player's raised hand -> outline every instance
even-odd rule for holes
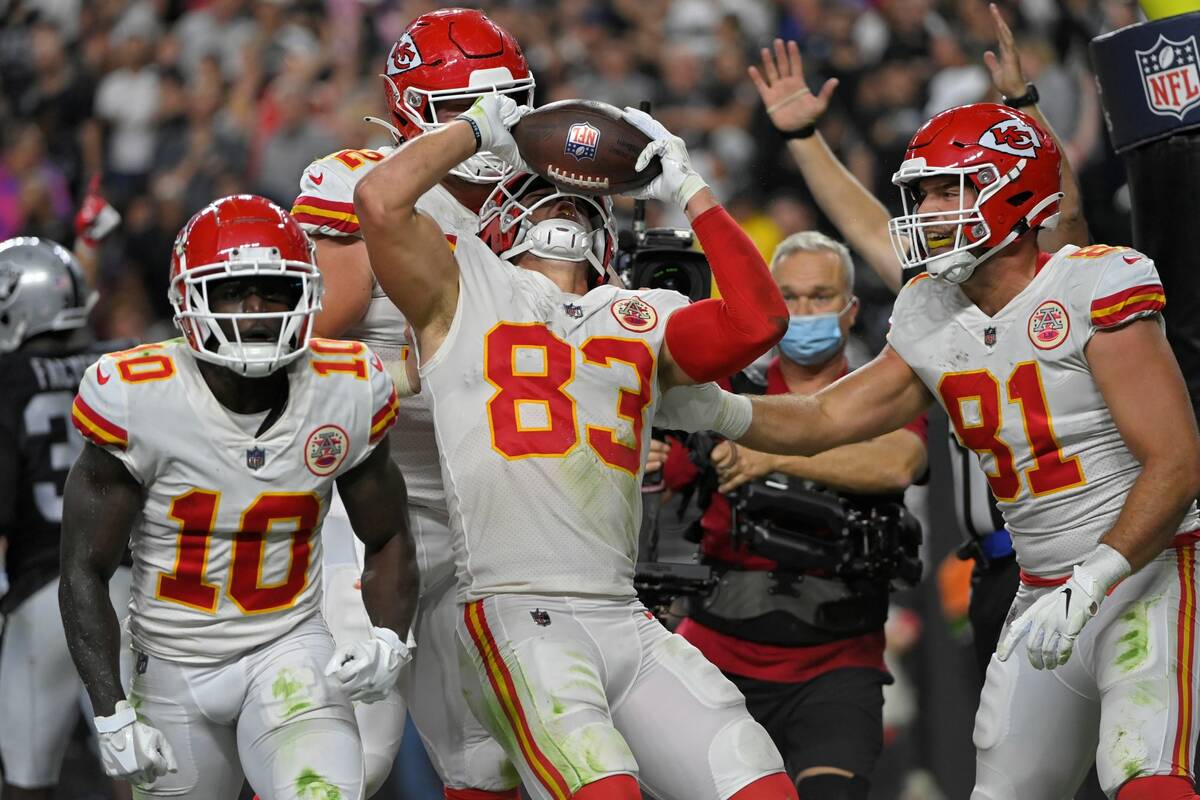
[[[383,699],[388,695],[398,678],[401,667],[411,659],[411,647],[400,640],[395,632],[386,628],[372,627],[372,640],[355,642],[338,648],[328,663],[324,674],[335,679],[347,693],[351,700],[372,703]]]
[[[692,167],[689,154],[683,139],[673,134],[659,122],[644,111],[630,107],[624,107],[623,118],[652,139],[639,155],[634,168],[640,172],[648,167],[654,157],[658,156],[662,165],[662,173],[640,189],[624,194],[635,199],[654,199],[664,202],[673,202],[682,208],[697,193],[707,187],[706,183]]]
[[[760,94],[772,123],[779,130],[785,134],[816,123],[826,110],[838,81],[835,77],[827,80],[816,96],[811,92],[804,77],[799,46],[794,40],[786,43],[781,39],[775,39],[773,49],[761,48],[762,68],[751,65],[748,69],[749,77]]]
[[[983,57],[995,88],[1003,97],[1017,97],[1026,93],[1027,80],[1021,67],[1013,35],[995,3],[990,3],[989,7],[997,40],[997,49],[1000,55],[990,50],[985,52]]]
[[[122,218],[120,214],[103,196],[100,185],[100,176],[98,172],[89,182],[86,195],[77,212],[74,221],[75,234],[88,246],[95,247],[119,225]]]
[[[94,721],[98,736],[99,751],[103,768],[109,777],[125,780],[136,785],[148,785],[164,774],[177,772],[177,766],[172,749],[163,734],[157,729],[138,720],[135,712],[126,700],[117,702],[113,715],[96,717]]]
[[[480,96],[468,110],[459,115],[457,119],[465,120],[472,125],[478,140],[477,152],[484,151],[491,153],[509,165],[521,171],[532,171],[521,156],[510,130],[524,116],[532,110],[529,106],[519,105],[510,97],[497,93]]]

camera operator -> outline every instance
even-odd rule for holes
[[[882,748],[882,686],[891,681],[883,660],[889,577],[850,581],[823,571],[792,570],[733,540],[730,496],[714,493],[701,521],[701,552],[722,577],[716,588],[703,598],[693,598],[688,616],[676,629],[731,678],[744,694],[751,714],[770,732],[802,797],[808,800],[867,798],[869,773]],[[845,246],[817,232],[802,232],[784,239],[772,257],[771,270],[792,315],[777,358],[768,366],[765,393],[814,393],[849,372],[844,347],[858,308],[853,292],[853,263]],[[722,442],[712,451],[713,462],[721,463],[734,448],[737,457],[718,475],[722,494],[775,472],[807,480],[837,493],[835,501],[868,513],[875,508],[898,508],[904,489],[926,471],[925,421],[923,417],[913,425],[874,440],[836,449],[812,458],[772,456]],[[666,462],[665,478],[670,489],[682,489],[699,476],[682,448],[673,448]]]

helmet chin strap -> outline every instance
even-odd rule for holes
[[[363,121],[379,125],[385,128],[392,136],[396,145],[403,143],[403,138],[398,128],[388,121],[378,117],[368,115],[363,117]]]
[[[289,359],[285,359],[282,354],[279,358],[274,358],[278,348],[276,343],[256,342],[246,343],[224,342],[218,345],[217,354],[228,359],[223,366],[248,377],[258,378],[267,376],[283,366]]]
[[[928,262],[926,269],[930,277],[954,284],[963,283],[971,277],[976,267],[996,253],[1006,247],[1022,234],[1030,230],[1029,221],[1037,216],[1045,207],[1061,199],[1063,193],[1057,193],[1046,198],[1038,204],[996,245],[977,256],[972,254],[969,249],[938,256]],[[1044,222],[1040,227],[1052,229],[1057,226],[1059,214],[1055,213]]]
[[[592,235],[578,221],[567,219],[545,219],[533,225],[518,244],[501,254],[501,258],[509,260],[525,252],[530,252],[538,257],[562,261],[579,262],[586,261],[600,273],[605,274],[603,267],[596,258],[592,248]]]

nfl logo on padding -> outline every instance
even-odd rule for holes
[[[595,160],[600,130],[588,123],[577,123],[570,126],[567,136],[565,148],[565,153],[574,157],[578,160]]]
[[[1160,35],[1155,45],[1148,50],[1137,50],[1136,54],[1148,105],[1153,113],[1164,116],[1173,116],[1181,120],[1193,108],[1200,103],[1200,49],[1194,36],[1180,41],[1172,41]]]
[[[265,451],[263,448],[255,447],[246,450],[246,464],[249,469],[255,471],[264,466],[265,462]]]

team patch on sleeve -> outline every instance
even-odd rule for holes
[[[378,443],[395,423],[398,415],[399,405],[397,392],[393,386],[389,395],[383,406],[376,411],[372,417],[369,438],[369,443],[373,445]]]
[[[309,195],[300,195],[296,200],[291,210],[292,216],[305,227],[315,229],[317,233],[324,229],[343,234],[358,234],[360,227],[353,203],[332,201]]]
[[[1094,300],[1091,305],[1091,323],[1098,328],[1104,328],[1116,326],[1137,318],[1162,311],[1166,303],[1165,293],[1160,283],[1148,283],[1131,287]]]
[[[74,426],[85,438],[102,447],[113,447],[123,450],[128,447],[128,434],[126,429],[110,421],[86,403],[81,395],[77,395],[72,406],[72,415],[71,419]]]

